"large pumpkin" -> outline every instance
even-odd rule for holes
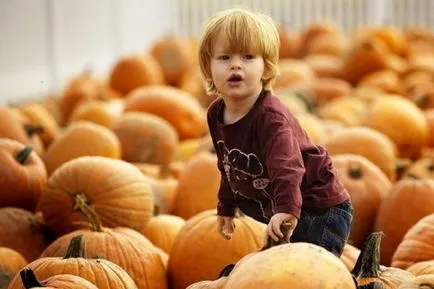
[[[1,230],[0,239],[0,246],[10,248],[21,254],[26,260],[30,262],[38,258],[43,251],[54,239],[53,235],[40,217],[35,215],[30,212],[23,209],[8,207],[0,209],[0,226]]]
[[[420,262],[434,260],[434,250],[429,249],[434,247],[434,214],[431,214],[421,219],[407,231],[392,257],[392,266],[405,269],[414,264]]]
[[[17,141],[0,137],[0,163],[1,169],[0,186],[1,190],[0,199],[0,207],[18,207],[33,211],[35,210],[41,193],[47,182],[47,174],[45,166],[41,159],[32,149]]]
[[[166,273],[164,263],[167,256],[161,255],[159,250],[151,244],[152,243],[139,233],[131,229],[118,227],[113,229],[102,227],[98,219],[92,213],[89,217],[91,224],[91,229],[84,229],[75,231],[60,237],[55,241],[41,254],[41,258],[50,257],[61,257],[66,255],[70,243],[74,238],[81,235],[84,239],[85,252],[83,257],[92,259],[97,258],[103,258],[118,265],[126,271],[131,277],[139,288],[144,289],[167,289]]]
[[[77,276],[87,280],[100,289],[137,289],[136,285],[127,272],[117,265],[105,259],[99,258],[92,259],[90,258],[85,258],[85,249],[83,236],[79,235],[71,240],[66,254],[62,257],[52,257],[40,258],[30,263],[27,267],[31,269],[37,277],[43,280],[61,274],[68,274]],[[20,275],[17,274],[11,282],[8,289],[24,289]]]
[[[148,221],[152,217],[154,203],[152,191],[144,176],[135,166],[124,161],[101,157],[89,156],[75,159],[64,164],[49,178],[48,183],[41,196],[39,207],[47,224],[59,235],[74,231],[77,227],[74,222],[82,221],[88,207],[92,208],[97,214],[104,226],[113,227],[124,226],[139,230],[143,229]]]
[[[265,230],[265,225],[259,223],[248,217],[236,217],[234,221],[236,227],[231,240],[225,240],[217,233],[217,216],[215,210],[208,210],[191,218],[183,227],[175,240],[170,254],[168,270],[168,274],[171,285],[175,289],[183,289],[195,282],[203,280],[211,280],[217,278],[220,271],[228,264],[236,262],[245,255],[258,249],[262,246]]]
[[[391,182],[384,173],[374,164],[363,156],[347,154],[333,156],[333,163],[337,170],[340,179],[350,195],[354,209],[353,221],[349,238],[350,242],[357,247],[360,248],[366,238],[371,232],[373,228],[378,210],[380,205],[387,195],[392,186]]]
[[[139,87],[151,85],[159,85],[164,83],[164,76],[161,67],[155,58],[149,54],[145,55],[139,54],[132,54],[120,57],[116,62],[111,69],[109,77],[109,82],[111,87],[122,95],[125,96],[131,91]]]
[[[58,168],[63,164],[69,161],[82,156],[99,156],[117,159],[121,157],[121,145],[115,133],[109,129],[101,125],[87,121],[80,121],[69,125],[62,135],[57,138],[54,141],[43,155],[43,159],[49,176]]]
[[[158,164],[167,165],[174,160],[177,151],[179,140],[177,132],[173,126],[163,118],[152,114],[140,112],[128,112],[121,117],[118,121],[114,123],[112,129],[120,141],[122,149],[122,159],[129,162]]]
[[[396,176],[396,148],[393,142],[385,135],[370,128],[364,127],[353,127],[351,128],[347,128],[339,131],[325,139],[324,145],[332,155],[343,154],[354,154],[363,156],[379,167],[388,177],[390,180],[394,181]]]
[[[381,254],[381,259],[384,265],[389,265],[393,254],[407,231],[422,218],[430,214],[434,213],[434,180],[422,180],[404,179],[395,183],[388,195],[381,205],[377,215],[376,223],[374,229],[376,231],[383,231],[386,237],[382,243]]]
[[[14,276],[23,268],[27,265],[27,261],[21,254],[14,250],[9,248],[4,247],[0,247],[0,289],[7,289],[8,285]]]
[[[183,90],[167,86],[153,86],[136,89],[127,95],[125,106],[125,112],[132,111],[139,111],[154,114],[168,121],[176,130],[181,140],[188,138],[194,138],[203,136],[207,132],[206,115],[203,107],[196,98]]]
[[[68,274],[61,274],[53,276],[43,281],[39,281],[32,270],[28,268],[24,268],[20,273],[20,276],[23,284],[26,289],[36,289],[40,288],[51,289],[98,289],[97,287],[85,279],[80,277]]]
[[[186,220],[195,215],[201,212],[209,209],[213,209],[217,207],[217,195],[220,184],[221,176],[217,166],[217,159],[214,154],[207,152],[201,152],[190,159],[184,168],[179,178],[178,189],[175,197],[172,214],[179,216]]]

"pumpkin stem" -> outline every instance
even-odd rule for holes
[[[226,266],[225,266],[219,274],[218,278],[225,277],[229,276],[229,275],[234,268],[235,266],[235,264],[230,264]]]
[[[164,179],[165,178],[169,177],[171,172],[168,164],[164,164],[160,166],[160,174],[159,172],[160,177]]]
[[[429,97],[427,95],[423,94],[418,96],[414,100],[418,107],[423,109],[427,108],[429,101]]]
[[[37,280],[37,278],[34,273],[33,270],[27,267],[20,271],[20,276],[23,284],[26,289],[37,287],[46,287],[41,282]]]
[[[40,133],[44,132],[44,130],[43,126],[39,125],[31,124],[24,124],[24,129],[28,137],[31,137],[36,134],[40,134]]]
[[[74,237],[73,237],[70,242],[65,256],[64,259],[75,258],[85,258],[85,243],[84,236],[82,235],[78,235]]]
[[[411,164],[412,163],[411,159],[397,159],[396,163],[395,164],[395,170],[397,174],[397,179],[400,179],[403,174],[404,174],[407,169]]]
[[[374,232],[369,235],[365,241],[362,249],[352,273],[355,277],[368,278],[377,277],[381,274],[380,263],[380,251],[381,239],[384,234],[381,232]]]
[[[290,227],[288,223],[282,223],[280,228],[284,236],[284,237],[279,239],[278,241],[275,241],[269,236],[268,235],[267,242],[261,249],[261,251],[263,251],[272,247],[280,245],[289,243],[288,239],[287,241],[285,237],[285,235],[286,237],[290,228]]]
[[[429,166],[428,165],[428,170],[429,172],[433,172],[434,170],[434,159],[432,159],[432,160]]]
[[[102,232],[102,226],[99,218],[97,214],[90,206],[91,201],[90,200],[84,193],[80,193],[75,196],[75,204],[73,208],[75,210],[77,210],[84,214],[90,223],[92,232],[93,231],[100,232]]]
[[[362,173],[361,168],[358,164],[350,164],[350,167],[348,172],[349,176],[353,179],[360,179],[362,177]]]
[[[160,206],[156,204],[154,206],[154,211],[153,216],[159,216],[160,214]]]
[[[360,289],[384,289],[384,287],[383,283],[375,281],[365,285],[361,285],[356,288]]]
[[[33,149],[34,148],[27,146],[29,147],[26,147],[17,154],[15,158],[21,165],[24,165],[27,161]]]

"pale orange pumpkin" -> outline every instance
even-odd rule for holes
[[[403,174],[404,179],[405,178],[426,179],[434,179],[434,157],[422,157],[409,165]]]
[[[20,276],[25,289],[36,289],[40,288],[53,289],[98,289],[97,287],[85,279],[80,277],[69,274],[61,274],[50,277],[43,281],[39,281],[36,277],[32,269],[28,268],[25,268],[20,272]]]
[[[429,260],[431,261],[427,261],[419,262],[415,263],[407,268],[406,270],[413,274],[415,276],[425,275],[434,274],[434,260]]]
[[[208,210],[189,219],[178,234],[172,247],[169,260],[168,271],[169,280],[174,289],[182,289],[195,282],[203,280],[211,280],[217,278],[219,273],[227,264],[234,263],[247,254],[257,250],[262,246],[266,226],[246,216],[237,217],[234,219],[236,228],[234,232],[231,240],[226,240],[217,233],[217,215],[215,210]]]
[[[434,274],[429,274],[431,275],[423,275],[415,277],[414,279],[409,281],[403,282],[399,288],[400,289],[427,289],[434,288]]]
[[[334,99],[350,95],[351,93],[352,87],[349,83],[344,80],[336,78],[326,78],[325,77],[316,79],[314,83],[314,87],[315,97],[319,105],[326,103]]]
[[[111,128],[114,122],[115,122],[122,116],[124,104],[124,99],[114,99],[112,100],[96,100],[88,101],[79,105],[73,112],[68,120],[68,125],[69,125],[78,121],[89,121],[103,126],[109,128]]]
[[[301,113],[298,115],[296,117],[299,123],[304,130],[305,130],[309,137],[314,143],[319,144],[323,141],[326,136],[326,132],[325,127],[321,119],[314,114],[305,112],[307,113]]]
[[[339,29],[334,23],[323,21],[314,22],[310,23],[303,28],[300,33],[300,46],[299,56],[303,56],[308,54],[310,47],[315,40],[317,38],[325,34],[336,34],[340,33]]]
[[[358,82],[358,86],[366,86],[375,87],[380,89],[386,93],[398,93],[396,94],[404,93],[404,88],[402,82],[398,73],[394,71],[390,70],[380,70],[366,75]]]
[[[315,73],[309,65],[303,61],[298,59],[283,59],[279,61],[279,65],[280,75],[276,79],[274,86],[276,88],[282,88],[287,87],[294,83],[301,82],[313,83],[316,77]]]
[[[23,268],[27,265],[27,261],[21,254],[14,250],[9,248],[4,247],[0,247],[0,289],[7,289],[8,285],[14,276]]]
[[[345,126],[352,127],[361,126],[364,121],[365,116],[368,109],[367,105],[364,101],[359,98],[352,96],[342,96],[326,103],[321,107],[317,109],[317,114],[322,118],[328,120],[332,120],[337,121],[341,123]]]
[[[303,59],[313,70],[317,77],[322,77],[341,78],[343,63],[343,59],[340,57],[330,55],[316,54],[310,54]]]
[[[165,214],[157,214],[156,216],[152,217],[142,232],[144,236],[148,238],[154,245],[162,249],[166,253],[170,254],[171,249],[176,238],[179,232],[185,224],[185,220],[179,217],[171,215]]]
[[[382,242],[381,255],[381,259],[384,265],[390,265],[393,254],[403,238],[406,232],[422,218],[430,214],[434,213],[434,180],[425,180],[403,179],[395,183],[385,200],[383,201],[377,214],[376,223],[374,229],[376,231],[382,231],[386,236]],[[393,222],[389,221],[393,218]]]
[[[352,271],[354,267],[360,254],[360,249],[357,248],[347,243],[348,244],[345,244],[342,254],[340,258],[343,263],[344,263],[348,270]]]
[[[300,44],[300,38],[298,33],[290,30],[284,23],[281,23],[278,27],[278,32],[280,41],[279,52],[279,57],[280,59],[287,58],[294,58],[299,54]]]
[[[347,50],[349,43],[348,39],[344,34],[340,33],[332,32],[333,33],[327,32],[329,33],[323,33],[319,35],[310,41],[309,45],[307,48],[307,54],[321,54],[337,56],[342,56]]]
[[[49,179],[40,199],[39,207],[48,226],[59,235],[73,231],[77,228],[76,221],[83,221],[84,213],[88,207],[93,208],[104,226],[112,227],[123,226],[139,230],[143,229],[153,214],[154,201],[151,189],[143,174],[133,165],[123,161],[104,157],[92,156],[86,156],[77,158],[66,163],[57,169]]]

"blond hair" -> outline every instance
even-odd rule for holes
[[[227,42],[227,51],[233,53],[251,53],[262,56],[264,60],[264,71],[263,88],[270,91],[274,82],[279,73],[278,65],[279,55],[279,47],[280,43],[277,29],[274,23],[270,17],[264,14],[247,10],[240,8],[234,8],[226,10],[220,11],[210,18],[202,30],[199,45],[199,61],[201,72],[207,84],[207,91],[210,95],[218,93],[211,76],[210,63],[214,53],[214,43],[220,34]]]

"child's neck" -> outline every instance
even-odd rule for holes
[[[223,115],[223,120],[224,124],[231,124],[236,122],[245,116],[251,109],[254,105],[260,95],[260,92],[251,97],[247,97],[242,99],[232,99],[225,97],[223,97],[225,104],[225,109]]]

